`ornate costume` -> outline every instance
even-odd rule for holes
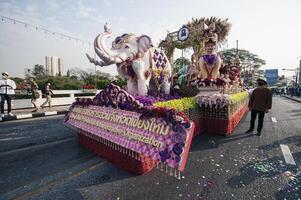
[[[208,29],[205,25],[206,30],[202,31],[204,32],[204,44],[206,49],[206,53],[199,59],[198,64],[199,73],[198,76],[199,79],[216,79],[220,77],[219,71],[222,63],[221,59],[217,53],[216,51],[216,47],[218,40],[218,36],[215,32],[215,23],[211,23]],[[207,45],[209,45],[208,49]]]

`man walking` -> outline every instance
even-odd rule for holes
[[[39,110],[39,106],[37,105],[36,101],[40,96],[40,94],[38,90],[38,86],[36,82],[32,79],[34,78],[30,78],[30,90],[31,98],[31,102],[35,108],[32,112],[35,112]]]
[[[45,102],[41,105],[41,108],[44,108],[47,103],[49,104],[49,108],[52,108],[52,105],[51,96],[53,93],[51,89],[50,84],[49,82],[46,82],[44,89],[42,91],[43,94],[46,98]]]
[[[254,127],[257,114],[258,114],[258,122],[257,135],[261,137],[261,132],[262,130],[264,117],[265,113],[268,113],[272,106],[272,91],[268,88],[267,87],[267,82],[263,79],[257,79],[257,84],[258,86],[251,94],[248,106],[251,111],[251,116],[250,127],[248,131],[245,133],[249,133],[253,132]]]
[[[13,114],[11,112],[11,105],[12,95],[14,95],[15,94],[14,89],[16,89],[16,85],[14,81],[10,79],[9,80],[9,76],[8,72],[3,72],[2,75],[2,80],[0,80],[0,86],[1,104],[1,118],[4,118],[4,107],[5,99],[7,102],[8,114],[9,116],[13,116]]]

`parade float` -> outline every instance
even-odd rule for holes
[[[82,98],[75,100],[65,118],[65,124],[77,128],[79,143],[87,148],[120,167],[136,174],[144,174],[156,167],[178,178],[185,167],[190,145],[194,136],[201,133],[213,133],[225,135],[231,134],[247,109],[247,103],[248,93],[242,91],[241,86],[239,60],[235,59],[232,63],[228,64],[223,63],[222,55],[217,52],[217,46],[224,41],[230,29],[230,24],[225,20],[214,18],[203,18],[199,20],[193,20],[178,31],[167,35],[166,39],[161,42],[159,48],[155,48],[150,37],[145,35],[137,36],[131,33],[118,36],[112,43],[112,47],[108,48],[105,44],[106,39],[112,35],[112,31],[106,23],[103,33],[97,36],[94,42],[94,49],[100,59],[93,58],[87,54],[88,60],[96,65],[105,66],[116,64],[119,76],[127,81],[127,86],[124,90],[112,82],[107,88],[96,95],[94,99]],[[192,48],[194,51],[192,64],[184,72],[181,85],[175,80],[171,64],[174,48]]]
[[[208,133],[226,135],[231,134],[248,109],[247,107],[248,95],[242,88],[242,82],[240,76],[240,62],[237,51],[236,57],[232,59],[232,62],[228,63],[224,61],[222,52],[218,52],[218,47],[225,43],[227,37],[231,26],[227,20],[212,17],[210,18],[192,19],[192,21],[183,26],[178,32],[169,33],[159,46],[164,49],[167,56],[171,61],[175,49],[192,49],[193,53],[191,59],[191,65],[185,70],[181,70],[181,74],[177,77],[184,77],[178,83],[182,96],[193,98],[196,105],[190,107],[185,111],[188,115],[196,124],[197,133]],[[173,102],[160,103],[167,106]]]

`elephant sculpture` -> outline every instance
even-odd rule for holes
[[[169,94],[171,81],[171,66],[165,54],[158,49],[153,47],[151,38],[145,35],[137,36],[131,33],[118,36],[112,43],[112,47],[110,50],[105,44],[105,40],[112,35],[112,31],[106,24],[104,28],[104,32],[97,36],[94,42],[94,50],[101,60],[97,60],[86,54],[90,62],[100,66],[107,66],[112,64],[116,64],[118,73],[121,78],[127,80],[127,90],[130,94],[146,96],[149,90],[157,90],[157,92],[164,92],[165,94]]]

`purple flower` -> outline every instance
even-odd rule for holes
[[[174,133],[176,134],[172,135],[172,140],[174,143],[178,143],[183,142],[186,140],[186,135],[181,133]]]
[[[178,164],[181,160],[181,157],[177,155],[176,155],[174,159]]]
[[[178,155],[178,156],[182,154],[183,150],[184,143],[178,143],[174,145],[172,151],[173,149],[174,154]]]
[[[172,157],[170,155],[168,149],[169,148],[165,148],[165,150],[164,151],[160,151],[159,154],[161,158],[161,161],[164,162],[168,159]]]

